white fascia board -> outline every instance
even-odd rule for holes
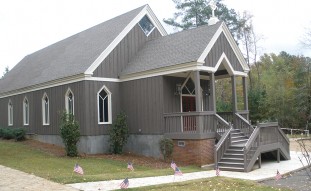
[[[147,14],[148,15],[150,20],[159,31],[162,36],[164,36],[168,35],[167,31],[165,29],[154,13],[150,7],[149,5],[146,6]]]
[[[229,43],[237,58],[241,64],[244,71],[248,73],[249,69],[247,65],[243,55],[241,51],[237,45],[229,30],[225,24],[223,22],[212,38],[208,45],[205,49],[201,55],[198,60],[198,62],[205,62],[205,59],[212,48],[216,42],[221,33],[223,32]]]
[[[245,72],[235,71],[232,66],[230,62],[225,53],[222,53],[222,54],[215,67],[216,71],[215,69],[216,72],[223,61],[224,60],[225,60],[224,65],[230,76],[234,75],[237,76],[243,76],[247,77],[247,72]]]
[[[167,35],[167,33],[164,28],[154,14],[148,5],[146,5],[138,15],[127,25],[124,29],[111,43],[100,55],[91,65],[84,73],[87,74],[92,75],[95,70],[114,49],[122,40],[145,15],[149,15],[148,16],[151,21],[160,32],[162,36]]]
[[[121,82],[121,80],[116,78],[109,78],[95,77],[86,77],[85,80],[90,81],[95,81],[110,82]]]
[[[197,61],[198,62],[205,63],[205,59],[212,48],[216,42],[218,38],[222,32],[223,31],[221,26],[220,26],[210,41],[207,46],[204,50],[203,52]]]
[[[127,75],[121,77],[121,81],[128,81],[145,78],[157,76],[166,75],[174,73],[176,73],[188,71],[203,70],[201,69],[205,68],[202,63],[192,62],[189,63],[181,64],[169,67],[165,67],[157,69],[146,71],[138,73],[131,74]]]
[[[83,74],[80,74],[73,76],[55,80],[39,84],[30,86],[23,88],[7,92],[0,94],[0,98],[3,98],[11,96],[18,95],[26,93],[44,89],[50,88],[67,84],[76,82],[83,81],[87,76]]]
[[[232,35],[231,34],[231,33],[225,24],[223,23],[221,28],[223,29],[224,33],[224,34],[229,42],[230,45],[238,59],[242,66],[244,71],[247,72],[250,70],[240,49],[236,43]]]

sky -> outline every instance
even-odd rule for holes
[[[126,12],[148,3],[160,21],[166,18],[171,18],[176,11],[175,6],[172,0],[67,0],[1,0],[0,6],[0,78],[7,66],[11,69],[21,60],[26,56],[45,47],[77,33]],[[301,41],[308,27],[311,26],[311,13],[310,8],[311,4],[311,0],[298,0],[294,1],[284,0],[223,0],[224,4],[240,13],[247,11],[253,15],[253,21],[255,32],[264,38],[258,43],[260,49],[259,54],[268,53],[274,53],[278,54],[281,51],[285,51],[291,54],[298,55],[302,55],[311,57],[311,50],[304,49],[301,45]],[[162,23],[169,33],[175,32],[173,29],[162,22]]]

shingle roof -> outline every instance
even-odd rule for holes
[[[180,32],[165,36],[149,41],[144,47],[133,59],[128,65],[122,72],[121,75],[127,75],[159,68],[197,61],[209,43],[216,32],[219,28],[223,22],[219,22],[215,24],[210,26],[205,25],[200,27]]]
[[[70,37],[49,46],[34,53],[27,56],[18,63],[4,78],[0,80],[0,93],[22,88],[61,78],[84,73],[87,69],[95,60],[121,32],[142,10],[146,5],[119,16],[88,29]]]

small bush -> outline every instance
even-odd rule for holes
[[[3,137],[1,138],[8,139],[15,139],[16,141],[20,141],[25,140],[25,138],[26,130],[23,128],[1,128],[0,131],[0,138]]]
[[[110,144],[110,149],[111,153],[117,154],[121,154],[123,151],[123,147],[126,143],[129,136],[129,130],[128,128],[126,118],[128,117],[124,114],[126,113],[121,112],[117,117],[115,121],[113,122],[112,126],[109,130],[109,134],[110,138],[109,140]]]
[[[77,144],[80,138],[79,124],[75,119],[73,114],[68,114],[65,112],[62,113],[61,118],[60,132],[64,145],[65,145],[66,155],[72,157],[78,156]]]
[[[173,140],[168,138],[165,138],[161,139],[159,143],[160,147],[160,150],[164,158],[164,160],[171,158],[171,156],[173,152],[174,144],[173,145]]]
[[[13,139],[14,137],[14,129],[10,128],[4,128],[3,131],[3,138],[6,139]]]
[[[17,141],[21,141],[25,140],[26,130],[23,128],[16,128],[18,129],[14,129],[13,133],[14,135],[14,139]]]

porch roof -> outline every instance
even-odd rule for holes
[[[203,65],[204,59],[202,62],[202,55],[206,57],[211,48],[221,33],[225,33],[224,28],[226,28],[224,22],[220,21],[213,25],[206,25],[165,36],[149,41],[139,52],[128,65],[121,73],[121,78],[125,78],[147,72],[148,73],[156,73],[156,70],[172,70],[176,67],[187,65],[192,65],[196,66]],[[246,72],[248,69],[247,65],[244,63],[245,61],[243,57],[242,59],[241,59],[243,63],[240,63]]]

